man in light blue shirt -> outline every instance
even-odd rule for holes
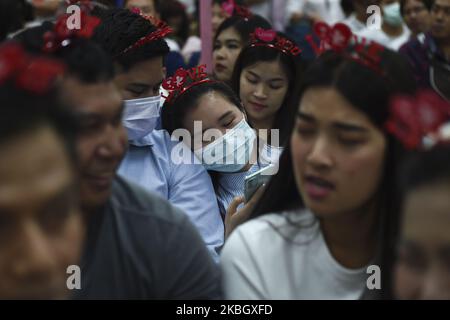
[[[166,199],[172,204],[185,212],[197,228],[214,259],[218,262],[218,253],[224,241],[224,228],[211,180],[207,172],[199,162],[195,164],[182,157],[193,158],[192,153],[187,149],[180,153],[176,152],[172,155],[172,150],[178,143],[172,141],[166,131],[156,129],[160,120],[160,86],[165,76],[164,58],[170,50],[163,39],[167,30],[160,26],[156,28],[149,20],[125,9],[112,9],[98,13],[102,20],[93,37],[114,59],[117,74],[115,78],[115,82],[122,94],[125,104],[123,121],[128,133],[129,149],[119,169],[119,174]]]
[[[138,140],[130,141],[129,149],[119,169],[119,174],[125,177],[170,201],[170,203],[187,213],[194,224],[198,229],[214,258],[218,261],[218,251],[223,243],[223,225],[211,180],[209,175],[201,164],[194,164],[191,158],[192,153],[184,144],[171,141],[168,132],[161,130],[155,130],[150,134]],[[183,148],[183,152],[172,152],[176,145]]]

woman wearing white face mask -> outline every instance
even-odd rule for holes
[[[161,116],[163,129],[167,130],[173,137],[179,133],[181,128],[190,137],[182,139],[189,146],[213,177],[219,206],[222,216],[225,216],[231,204],[236,207],[244,202],[242,198],[238,201],[232,201],[236,197],[242,197],[244,193],[244,180],[246,176],[257,171],[271,163],[259,150],[263,150],[263,146],[259,146],[256,133],[249,125],[241,103],[237,97],[227,85],[221,82],[206,80],[186,84],[177,92],[183,92],[177,95],[176,91],[163,106]],[[244,214],[248,212],[257,201],[261,190],[242,207]]]
[[[375,41],[393,50],[397,51],[403,44],[407,42],[411,34],[410,30],[406,26],[403,21],[400,10],[400,5],[399,0],[380,0],[379,4],[381,8],[381,26],[375,26],[369,25],[356,35],[364,38]]]

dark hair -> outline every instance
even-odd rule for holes
[[[430,150],[422,152],[416,152],[412,154],[405,160],[402,172],[399,178],[402,191],[404,195],[405,195],[414,190],[427,185],[446,183],[450,184],[450,145],[438,145]]]
[[[319,57],[305,72],[297,100],[298,104],[304,92],[310,88],[331,87],[338,91],[349,103],[362,112],[382,131],[389,114],[389,101],[394,94],[413,94],[417,88],[409,65],[399,54],[386,49],[381,55],[380,69],[385,75],[374,71],[357,62],[346,58],[341,54],[328,52]],[[398,204],[399,194],[396,185],[396,176],[400,166],[398,158],[403,150],[392,136],[387,134],[387,148],[384,175],[379,188],[380,195],[379,208],[379,229],[381,242],[378,247],[377,257],[380,261],[383,272],[382,297],[390,297],[390,274],[385,270],[390,270],[394,255],[393,248],[397,234],[398,224]],[[290,145],[288,142],[280,159],[278,174],[273,177],[251,217],[256,217],[264,214],[296,209],[304,207],[294,179]]]
[[[221,5],[226,2],[228,2],[228,0],[213,0],[212,3],[212,4],[216,4]],[[243,3],[243,0],[236,0],[234,1],[236,5],[241,5],[242,7]]]
[[[41,95],[36,95],[18,88],[10,81],[1,85],[0,86],[0,144],[10,140],[23,133],[32,132],[42,126],[48,125],[61,137],[64,144],[67,149],[71,161],[74,166],[76,162],[75,141],[77,132],[77,125],[74,117],[63,108],[58,100],[56,92],[51,89],[47,94]]]
[[[26,7],[27,5],[24,0],[2,0],[0,3],[0,41],[2,41],[6,38],[8,34],[20,29],[23,27],[27,17]]]
[[[161,114],[162,124],[162,128],[167,130],[171,135],[175,129],[183,128],[183,120],[188,112],[195,107],[201,97],[210,92],[217,92],[232,104],[236,105],[239,109],[243,111],[242,104],[231,88],[223,82],[214,81],[212,82],[206,82],[195,85],[189,89],[180,96],[171,102],[165,102],[163,106]]]
[[[254,15],[249,18],[245,19],[239,16],[233,16],[226,19],[221,24],[218,28],[216,33],[214,37],[214,42],[222,32],[232,27],[239,35],[244,46],[248,44],[250,39],[250,35],[255,29],[259,27],[264,29],[268,29],[272,28],[271,23],[264,18],[258,15]]]
[[[111,59],[100,46],[91,40],[82,38],[70,40],[70,44],[57,50],[50,55],[64,62],[67,68],[67,74],[75,77],[85,83],[94,83],[108,81],[112,80],[114,76],[114,67]],[[27,29],[17,35],[14,39],[22,44],[26,50],[31,53],[41,53],[44,45],[43,37],[46,32],[53,30],[53,24],[45,21],[42,25]]]
[[[240,81],[242,72],[246,67],[251,66],[261,61],[266,62],[279,61],[283,69],[287,76],[289,86],[281,107],[276,114],[273,128],[280,129],[280,143],[284,144],[289,135],[289,129],[292,125],[294,117],[293,116],[297,107],[294,101],[301,75],[304,71],[305,65],[301,58],[301,54],[297,56],[293,56],[271,47],[265,46],[246,46],[241,52],[235,63],[233,74],[231,80],[231,85],[236,94],[240,97]],[[296,42],[289,38],[284,34],[279,32],[278,35],[283,37],[294,43]],[[252,125],[251,121],[248,122]]]
[[[157,13],[161,13],[161,1],[159,0],[150,0],[153,2],[154,8]],[[125,0],[124,3],[124,7],[126,6],[129,0]]]
[[[169,53],[169,48],[164,39],[160,39],[149,42],[125,53],[123,52],[143,37],[157,30],[155,26],[146,19],[126,9],[116,8],[105,10],[100,10],[95,13],[101,18],[102,22],[96,29],[94,33],[93,39],[113,58],[115,63],[119,65],[123,71],[126,71],[135,65],[143,61],[158,57],[164,57]]]
[[[430,11],[434,2],[434,0],[418,0],[418,1],[423,3],[428,11]],[[404,16],[404,9],[405,5],[408,0],[400,0],[400,11],[402,16]]]
[[[165,2],[161,7],[161,20],[168,22],[171,18],[176,17],[181,17],[181,25],[180,29],[177,34],[169,35],[176,40],[180,47],[183,47],[189,36],[190,30],[190,22],[184,6],[180,1],[173,0]]]
[[[341,7],[344,12],[346,16],[348,16],[353,12],[355,11],[353,0],[341,0]]]

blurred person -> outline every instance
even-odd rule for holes
[[[157,194],[185,213],[198,229],[213,258],[218,261],[218,253],[223,243],[224,232],[222,222],[210,177],[200,164],[191,164],[189,160],[191,154],[188,149],[180,158],[172,153],[176,144],[164,130],[159,130],[161,106],[160,87],[165,75],[164,59],[169,50],[162,36],[163,32],[141,16],[124,9],[112,9],[102,13],[102,22],[95,31],[94,40],[113,58],[117,72],[113,80],[120,91],[124,105],[124,113],[122,121],[127,131],[129,148],[119,169],[119,173],[149,191]],[[149,35],[157,35],[139,43],[139,41]]]
[[[342,50],[325,52],[305,71],[298,98],[295,125],[291,129],[290,140],[280,159],[279,172],[271,179],[253,213],[251,220],[238,227],[227,240],[221,255],[221,260],[225,297],[229,299],[334,299],[389,298],[391,293],[386,284],[390,279],[383,273],[381,277],[381,290],[367,290],[367,266],[380,263],[380,252],[390,253],[398,212],[398,195],[394,180],[399,167],[396,153],[402,151],[396,139],[385,128],[391,97],[399,93],[412,94],[415,90],[415,83],[406,63],[400,55],[387,49],[383,50],[375,43],[371,48],[377,48],[379,64],[371,64],[351,46]]]
[[[400,52],[405,55],[412,66],[419,87],[424,88],[431,88],[443,98],[450,102],[450,0],[434,0],[430,13],[431,21],[431,27],[429,33],[423,35],[411,40],[400,49]]]
[[[392,115],[389,125],[400,140],[410,151],[404,162],[403,171],[399,179],[399,185],[402,191],[400,231],[396,244],[396,254],[392,270],[385,270],[385,272],[393,272],[393,282],[395,298],[404,300],[419,299],[450,299],[450,278],[449,261],[450,239],[448,231],[450,224],[450,199],[448,195],[450,190],[450,150],[449,146],[450,138],[450,103],[445,102],[432,92],[425,91],[415,96],[399,97],[392,102]],[[427,117],[411,117],[411,113],[422,115],[426,113]],[[405,114],[404,109],[410,111]]]
[[[370,14],[367,11],[368,7],[372,5],[379,3],[377,0],[350,0],[354,11],[344,20],[342,22],[349,26],[353,33],[361,32],[367,25],[367,20]]]
[[[154,17],[158,19],[161,19],[160,13],[161,11],[161,5],[160,0],[125,0],[124,5],[125,8],[130,9],[136,8],[140,9],[143,14]]]
[[[224,6],[228,4],[229,3],[233,3],[233,5],[237,5],[242,6],[244,1],[240,0],[232,0],[234,1],[226,0],[212,0],[212,28],[213,28],[212,32],[213,36],[216,34],[219,27],[222,23],[226,19],[230,17],[230,14],[224,10]]]
[[[416,37],[420,34],[428,32],[430,28],[431,22],[430,11],[434,0],[400,0],[400,10],[404,21],[407,26],[411,32],[411,37]]]
[[[250,41],[250,35],[254,32],[256,28],[261,28],[267,30],[272,28],[269,22],[260,16],[255,15],[248,18],[237,16],[233,16],[227,19],[220,25],[214,38],[213,57],[213,76],[217,79],[224,82],[230,83],[236,61],[242,49],[248,45]]]
[[[0,3],[0,42],[6,39],[8,35],[13,33],[23,28],[26,22],[31,19],[31,13],[29,4],[24,1],[26,0],[2,0]]]
[[[0,299],[65,299],[71,294],[66,285],[68,267],[79,263],[86,231],[82,215],[79,196],[79,183],[75,153],[75,122],[62,110],[50,81],[58,73],[51,74],[59,68],[48,59],[26,57],[21,47],[16,44],[9,43],[0,47],[0,65],[10,68],[11,73],[1,73],[0,78],[0,237]],[[19,70],[13,70],[17,63],[39,64],[43,69],[30,68]],[[18,77],[27,78],[32,82],[17,81]]]
[[[156,22],[162,19],[167,24],[166,17],[161,17],[162,9],[166,6],[167,2],[161,2],[161,0],[126,0],[125,3],[125,8],[130,9],[128,10],[137,9],[140,11],[141,15],[151,17],[152,21]],[[166,70],[167,74],[171,75],[179,68],[185,67],[186,64],[180,51],[181,49],[180,44],[176,40],[169,36],[164,38],[170,50],[166,57]]]
[[[443,144],[435,147],[431,150],[417,154],[413,162],[409,164],[409,172],[405,173],[405,196],[402,213],[401,235],[397,249],[397,257],[394,272],[394,282],[396,298],[408,300],[417,299],[450,300],[450,281],[449,260],[450,240],[448,231],[450,227],[450,203],[449,199],[450,187],[450,151],[447,140],[447,145]]]
[[[289,23],[294,24],[298,23],[301,19],[307,19],[313,23],[319,21],[324,21],[330,24],[334,24],[344,19],[345,17],[343,10],[340,4],[340,0],[301,0],[303,1],[295,0],[287,0],[286,13],[286,17]]]
[[[49,54],[65,62],[67,71],[59,86],[59,99],[64,102],[67,112],[74,115],[77,121],[76,153],[78,161],[80,199],[87,229],[87,238],[84,243],[82,257],[78,264],[81,269],[81,289],[73,292],[72,297],[78,299],[206,299],[220,297],[216,266],[198,233],[184,213],[156,195],[147,192],[116,173],[127,149],[127,134],[122,122],[124,107],[123,99],[114,81],[114,69],[112,60],[96,43],[85,37],[92,33],[98,23],[94,17],[84,18],[85,24],[79,33],[64,31],[65,17],[61,17],[57,27],[46,25],[25,31],[18,39],[27,45],[27,50],[45,50]]]
[[[379,5],[381,6],[382,16],[382,20],[381,29],[373,26],[368,26],[357,34],[360,37],[375,41],[395,51],[398,51],[400,47],[408,41],[411,35],[410,31],[404,23],[402,17],[400,9],[400,4],[399,0],[379,0]]]
[[[189,36],[190,28],[189,24],[190,22],[184,6],[182,3],[176,0],[171,0],[164,3],[161,7],[161,19],[166,22],[173,29],[173,33],[168,36],[176,41],[180,48],[183,48]]]

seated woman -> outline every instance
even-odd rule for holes
[[[221,213],[224,218],[228,208],[235,197],[244,195],[244,180],[246,176],[253,173],[270,164],[266,158],[260,156],[264,143],[258,148],[257,136],[253,128],[249,126],[243,106],[230,87],[222,82],[206,78],[206,74],[201,75],[201,66],[197,69],[189,70],[179,70],[174,77],[165,81],[163,87],[177,78],[182,82],[182,86],[173,91],[166,100],[162,109],[162,127],[173,136],[183,136],[183,142],[188,145],[212,176]],[[189,75],[196,74],[193,79]]]
[[[256,28],[270,29],[271,25],[268,21],[261,17],[256,15],[248,17],[244,17],[237,15],[226,19],[219,27],[214,37],[213,48],[213,76],[218,80],[228,83],[230,82],[232,76],[235,63],[242,49],[248,45],[250,41],[250,36]]]
[[[450,146],[450,103],[439,102],[430,96],[424,100],[424,96],[416,96],[412,105],[416,108],[414,113],[432,115],[427,119],[421,118],[421,122],[411,122],[404,117],[399,119],[403,125],[407,123],[412,130],[401,136],[403,142],[414,149],[405,162],[404,171],[401,177],[400,185],[403,192],[399,239],[395,259],[386,258],[394,262],[393,281],[394,297],[398,299],[450,299],[450,262],[449,258],[450,248]],[[418,137],[416,146],[411,145],[411,137]],[[429,126],[431,118],[433,127]]]
[[[393,181],[398,168],[396,139],[383,128],[387,118],[390,99],[394,94],[415,92],[415,82],[407,64],[398,54],[371,43],[370,47],[349,45],[339,50],[326,52],[317,59],[304,74],[296,111],[296,123],[290,134],[290,141],[280,159],[280,170],[269,183],[250,221],[238,227],[230,236],[225,244],[221,257],[225,296],[230,299],[357,299],[371,295],[384,294],[383,290],[366,291],[368,265],[379,264],[379,253],[389,248],[391,227],[390,218],[398,214],[397,190]],[[380,52],[371,56],[370,52]]]
[[[296,106],[294,100],[303,71],[304,67],[301,57],[301,51],[294,41],[288,38],[284,34],[258,28],[251,35],[250,45],[243,49],[236,62],[231,83],[234,90],[241,100],[251,126],[257,130],[260,138],[266,141],[267,153],[273,157],[273,162],[277,161],[282,150],[281,146],[288,140],[289,130],[293,123]]]

